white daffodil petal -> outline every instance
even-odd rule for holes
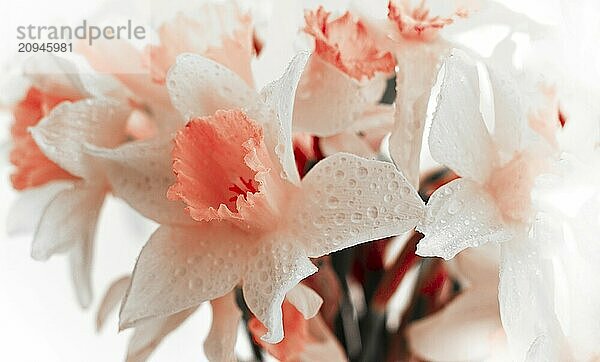
[[[163,318],[158,318],[146,321],[135,328],[133,334],[130,338],[127,351],[126,362],[145,362],[166,336],[181,325],[192,314],[198,309],[194,307]]]
[[[14,201],[8,213],[10,216],[7,220],[7,234],[11,236],[16,234],[34,232],[48,204],[56,197],[58,193],[73,186],[73,182],[58,181],[54,181],[38,187],[24,190],[19,193],[17,200]]]
[[[233,362],[237,361],[235,354],[235,346],[238,332],[238,328],[242,314],[236,304],[234,292],[230,292],[224,296],[211,301],[213,316],[211,328],[209,333],[204,343],[204,351],[209,361],[228,362]]]
[[[172,145],[170,138],[163,138],[128,143],[118,148],[108,149],[87,145],[85,151],[103,161],[105,170],[114,195],[121,198],[143,215],[162,224],[185,224],[190,225],[195,223],[185,212],[185,205],[179,201],[173,201],[166,198],[167,190],[175,181],[172,169],[171,151]]]
[[[463,250],[469,247],[475,247],[491,241],[500,242],[506,241],[513,237],[513,229],[504,222],[501,214],[492,197],[475,182],[465,179],[457,179],[443,186],[434,192],[428,201],[426,216],[417,229],[426,236],[417,244],[417,254],[424,256],[435,256],[450,259]]]
[[[297,284],[291,291],[287,293],[286,297],[289,302],[303,315],[306,320],[312,318],[318,314],[320,308],[323,303],[323,299],[311,288],[303,284]]]
[[[494,103],[494,138],[499,149],[504,152],[507,157],[512,157],[514,153],[521,149],[523,132],[526,125],[526,119],[524,119],[527,113],[520,95],[523,92],[519,90],[514,76],[512,77],[507,74],[498,67],[488,67],[488,72],[492,88]]]
[[[99,332],[103,327],[108,317],[120,304],[126,293],[131,281],[129,274],[116,280],[110,285],[103,298],[98,309],[96,317],[96,328]]]
[[[568,356],[566,349],[566,341],[554,310],[553,286],[554,280],[551,261],[543,257],[539,249],[544,240],[533,240],[522,234],[522,236],[501,244],[501,260],[499,294],[501,318],[510,348],[511,354],[514,360],[540,361],[557,361],[574,360]]]
[[[41,121],[37,126],[31,129],[31,133],[38,146],[48,158],[73,175],[96,182],[100,177],[98,168],[93,159],[83,153],[83,143],[89,143],[103,147],[114,147],[125,140],[125,128],[130,109],[122,103],[107,99],[89,99],[72,103],[64,102],[53,109],[48,116]]]
[[[244,109],[261,101],[259,95],[242,79],[235,73],[224,66],[204,57],[193,54],[182,54],[177,57],[176,63],[169,70],[166,83],[168,88],[172,103],[186,120],[196,117],[208,116],[214,114],[217,110]]]
[[[309,56],[307,52],[301,52],[294,57],[283,75],[280,79],[269,84],[261,91],[261,96],[266,104],[270,106],[275,112],[277,121],[276,129],[277,135],[277,145],[273,145],[274,149],[288,179],[293,183],[298,184],[300,179],[296,166],[293,152],[292,133],[292,114],[294,107],[294,99],[299,80]]]
[[[390,138],[390,153],[394,161],[403,172],[414,187],[418,187],[420,158],[424,128],[427,115],[427,109],[430,96],[442,58],[449,50],[449,44],[441,39],[429,44],[418,43],[414,44],[407,43],[397,57],[398,63],[396,78],[396,94],[394,120],[394,129]]]
[[[488,177],[496,162],[497,155],[490,135],[486,127],[479,109],[479,101],[480,93],[476,66],[470,58],[462,51],[456,49],[446,58],[444,78],[437,103],[437,108],[433,117],[429,138],[429,145],[432,157],[437,161],[449,167],[462,177],[466,177],[483,183]]]
[[[133,273],[131,285],[120,311],[120,329],[128,328],[148,319],[170,315],[197,305],[205,301],[219,297],[231,291],[240,281],[245,263],[244,262],[242,245],[246,237],[239,229],[224,222],[199,223],[197,227],[187,227],[161,226],[151,237],[140,253]]]
[[[278,343],[283,339],[282,304],[286,294],[296,286],[299,282],[317,271],[317,269],[308,258],[302,247],[285,236],[274,235],[262,240],[260,244],[250,251],[250,255],[256,255],[249,260],[243,283],[243,291],[245,300],[250,310],[269,331],[260,338],[266,342],[273,344]]]
[[[95,225],[96,220],[94,220],[93,229],[90,224],[90,234],[75,242],[69,253],[69,258],[71,273],[71,277],[76,295],[79,303],[82,308],[86,308],[92,303],[93,294],[91,277],[94,241]]]
[[[440,311],[430,316],[412,323],[407,329],[407,337],[411,351],[422,359],[430,361],[468,361],[483,360],[491,354],[495,335],[503,333],[499,315],[496,285],[486,290],[470,289],[454,299],[449,305]]]
[[[37,228],[32,245],[32,257],[37,260],[46,260],[53,254],[64,252],[79,243],[86,243],[94,238],[98,216],[105,197],[105,189],[93,187],[89,188],[82,184],[78,184],[73,188],[66,189],[57,194],[44,210]]]
[[[290,231],[296,239],[304,243],[310,257],[317,257],[365,242],[401,234],[411,229],[417,224],[424,214],[424,205],[416,191],[392,163],[364,159],[351,154],[339,153],[320,161],[305,177],[302,182],[302,192],[294,201],[289,210]]]
[[[326,63],[317,56],[312,55],[302,77],[296,94],[293,125],[295,131],[310,133],[322,137],[334,135],[343,131],[356,121],[368,103],[366,91],[368,87],[364,89],[359,82],[348,76],[333,66]]]

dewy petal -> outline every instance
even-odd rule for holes
[[[54,254],[66,251],[77,244],[93,240],[98,216],[103,203],[106,190],[100,187],[88,187],[80,183],[74,187],[62,191],[55,196],[45,209],[38,224],[32,246],[32,257],[37,260],[45,260]]]
[[[482,183],[486,181],[497,161],[497,152],[479,110],[480,93],[476,66],[464,52],[454,49],[451,54],[446,60],[444,78],[438,98],[437,108],[433,117],[429,138],[429,145],[432,157],[437,161],[449,167],[462,177],[466,177]]]
[[[244,277],[243,286],[244,297],[250,310],[256,317],[269,331],[260,338],[264,341],[270,343],[279,343],[283,338],[282,310],[281,306],[286,295],[290,291],[303,279],[317,271],[317,269],[308,258],[303,248],[287,235],[282,234],[268,235],[250,250],[251,258],[248,263],[248,268]]]
[[[205,301],[220,297],[231,291],[240,280],[245,266],[242,246],[246,236],[234,226],[222,222],[200,223],[195,227],[184,227],[162,226],[154,233],[142,250],[136,264],[129,290],[120,311],[120,329],[128,328],[148,319],[170,315],[197,305]]]
[[[275,111],[276,121],[277,127],[276,128],[278,144],[272,146],[287,177],[293,183],[298,184],[300,180],[294,157],[292,138],[292,113],[294,109],[294,103],[297,86],[301,76],[309,57],[308,53],[299,52],[292,60],[281,78],[269,84],[263,88],[260,94],[264,102]]]
[[[330,136],[341,132],[354,123],[362,113],[372,97],[371,82],[359,82],[340,71],[314,54],[310,58],[307,66],[301,78],[295,100],[294,119],[293,123],[295,131],[310,133],[321,137]],[[376,78],[372,82],[381,81]]]
[[[126,293],[131,281],[130,275],[126,275],[114,281],[107,290],[98,308],[96,319],[96,330],[99,331],[103,328],[106,321],[109,316],[120,304]]]
[[[130,110],[127,106],[117,101],[106,99],[90,99],[73,103],[65,102],[56,107],[52,112],[35,127],[31,129],[32,135],[38,145],[48,158],[73,175],[96,181],[100,172],[91,158],[83,153],[83,143],[89,143],[104,147],[114,147],[125,140],[125,129]]]
[[[237,338],[239,324],[242,314],[237,305],[235,298],[235,292],[230,292],[224,296],[211,301],[213,316],[211,328],[209,333],[204,342],[204,351],[209,361],[229,362],[233,362],[237,361],[235,354],[235,346]]]
[[[323,300],[314,290],[307,286],[303,284],[299,284],[289,292],[288,292],[286,297],[289,302],[303,315],[305,319],[310,319],[317,315],[322,304],[323,304]]]
[[[501,244],[501,260],[499,294],[500,310],[503,324],[507,337],[513,360],[555,361],[572,360],[566,353],[566,341],[554,310],[554,279],[551,261],[545,260],[541,248],[544,242],[542,238],[536,240],[528,238],[525,233],[508,242]]]
[[[197,308],[193,307],[174,314],[169,316],[145,321],[136,327],[129,341],[127,353],[126,362],[145,362],[167,335],[179,327],[182,323],[186,321],[189,316],[195,312]]]
[[[186,120],[214,114],[217,110],[230,109],[239,109],[243,110],[260,102],[259,95],[251,88],[236,74],[224,66],[204,57],[193,54],[183,54],[178,56],[176,62],[171,68],[167,76],[167,84],[173,105]]]
[[[440,40],[426,45],[419,43],[407,43],[398,53],[398,66],[396,76],[396,92],[394,122],[394,129],[390,138],[390,153],[394,161],[414,187],[418,187],[420,166],[421,147],[429,100],[441,62],[441,58],[450,50],[447,42]]]
[[[6,230],[8,235],[15,235],[19,233],[25,233],[34,232],[40,220],[47,205],[62,191],[72,186],[72,182],[60,181],[53,181],[42,186],[25,190],[19,193],[17,200],[15,200],[8,212],[7,226]]]
[[[195,223],[184,210],[185,206],[182,202],[169,200],[166,195],[169,187],[176,181],[172,171],[172,161],[171,156],[172,142],[170,138],[160,137],[154,139],[131,142],[113,149],[102,148],[91,145],[85,145],[85,151],[103,162],[103,166],[110,184],[112,193],[126,202],[143,215],[161,224],[191,224]]]
[[[411,229],[417,224],[424,214],[424,205],[417,193],[400,172],[390,163],[365,159],[349,154],[340,153],[320,161],[302,180],[302,192],[293,200],[288,213],[289,232],[307,248],[309,257],[317,257],[365,242],[400,234]]]
[[[435,256],[450,259],[465,248],[478,246],[491,241],[501,242],[509,240],[513,235],[513,228],[503,220],[501,212],[496,205],[494,198],[475,182],[465,179],[457,179],[441,187],[433,193],[428,202],[426,216],[417,229],[426,236],[417,244],[417,254],[423,256]]]

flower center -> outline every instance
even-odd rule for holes
[[[235,195],[228,200],[231,202],[235,202],[240,194],[243,196],[246,201],[247,199],[247,195],[249,192],[253,193],[257,193],[258,191],[252,179],[245,180],[241,176],[239,179],[242,185],[242,187],[234,183],[229,187],[229,191],[232,191]]]

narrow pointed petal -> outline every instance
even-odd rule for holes
[[[427,115],[427,109],[430,96],[442,58],[449,50],[449,45],[444,41],[439,40],[428,44],[407,44],[398,57],[399,61],[396,77],[396,93],[394,121],[394,129],[390,138],[390,153],[395,163],[405,174],[407,178],[414,187],[418,187],[420,166],[420,158],[424,128]]]
[[[506,241],[513,237],[514,232],[511,226],[505,223],[501,213],[491,195],[486,192],[483,188],[474,182],[466,179],[457,179],[443,186],[434,192],[428,201],[426,216],[417,229],[426,236],[417,244],[417,254],[423,256],[433,256],[451,259],[459,252],[469,247],[475,247],[491,241],[500,242]]]
[[[110,285],[103,298],[98,309],[96,317],[96,330],[99,331],[103,328],[108,317],[120,304],[126,293],[131,281],[129,274],[116,280]]]
[[[317,315],[322,304],[323,304],[323,300],[314,290],[307,286],[303,284],[299,284],[291,290],[286,297],[289,302],[303,315],[305,319],[310,319]]]
[[[69,254],[69,259],[71,271],[71,276],[75,292],[79,303],[82,308],[86,308],[91,304],[93,296],[92,279],[91,273],[92,269],[95,227],[96,218],[94,221],[93,227],[89,235],[76,242],[73,246]]]
[[[497,154],[490,135],[486,127],[479,109],[479,103],[480,93],[476,67],[472,60],[462,51],[454,49],[450,56],[446,58],[444,78],[438,98],[437,108],[433,117],[429,138],[429,145],[432,157],[437,161],[449,167],[459,175],[482,183],[486,181],[497,160]]]
[[[161,226],[151,237],[140,253],[133,273],[131,285],[120,311],[120,328],[125,329],[137,325],[144,320],[171,315],[186,309],[196,306],[205,301],[217,298],[231,291],[241,279],[242,271],[245,266],[242,247],[245,236],[239,229],[226,223],[215,222],[211,223],[198,223],[198,227]]]
[[[189,316],[195,312],[197,308],[190,308],[169,316],[160,318],[152,319],[144,322],[135,328],[133,334],[130,338],[127,351],[126,362],[145,362],[166,336],[179,327],[182,323],[186,321]]]
[[[295,199],[289,211],[290,232],[307,247],[309,257],[317,257],[365,242],[401,234],[415,227],[424,214],[424,205],[416,191],[391,163],[364,159],[350,154],[340,153],[320,161],[302,180],[302,194]]]
[[[6,233],[11,236],[21,233],[32,233],[35,231],[44,211],[50,202],[62,191],[72,186],[72,182],[56,181],[34,188],[25,190],[19,193],[17,200],[14,201],[8,213]]]
[[[280,79],[269,84],[261,91],[261,96],[266,104],[272,108],[275,112],[276,120],[274,132],[277,132],[277,145],[271,145],[277,155],[288,180],[298,185],[300,179],[295,162],[292,144],[292,115],[294,107],[294,102],[297,86],[309,56],[307,52],[301,52],[294,57],[288,66],[284,74]]]
[[[243,110],[249,106],[260,102],[258,94],[252,89],[235,73],[224,66],[202,56],[191,54],[183,54],[178,56],[175,64],[171,68],[168,73],[166,82],[173,106],[178,110],[185,120],[214,114],[218,110],[239,109]]]
[[[72,188],[66,189],[57,194],[44,210],[37,228],[32,245],[32,257],[37,260],[47,260],[51,255],[68,251],[69,249],[92,241],[95,235],[97,219],[106,194],[103,188],[89,187],[79,184]]]
[[[260,338],[264,341],[270,343],[279,343],[283,338],[282,309],[281,307],[286,294],[291,290],[303,279],[316,272],[317,269],[308,258],[304,250],[296,242],[292,242],[288,235],[275,236],[272,240],[263,240],[259,246],[249,252],[257,255],[248,263],[248,269],[244,277],[243,288],[244,297],[249,308],[256,317],[269,331]]]
[[[130,112],[130,108],[119,102],[106,99],[91,99],[72,103],[64,102],[56,107],[52,112],[35,127],[31,129],[32,136],[42,151],[48,158],[73,175],[95,181],[99,178],[100,171],[92,158],[83,153],[83,144],[87,142],[101,147],[115,147],[126,139],[125,132],[126,122]]]
[[[178,201],[169,200],[166,195],[169,187],[176,181],[172,171],[172,162],[171,155],[172,143],[170,138],[157,138],[152,140],[131,142],[117,148],[111,149],[97,147],[90,145],[86,145],[85,151],[102,161],[105,170],[114,195],[121,198],[143,215],[162,224],[193,224],[194,222],[184,210],[186,205]]]
[[[204,343],[204,350],[209,361],[230,362],[237,361],[235,354],[235,346],[238,332],[238,328],[242,314],[237,305],[235,299],[235,293],[231,292],[222,297],[216,299],[211,302],[213,317],[211,328],[209,333]]]

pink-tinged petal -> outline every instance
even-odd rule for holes
[[[62,102],[70,99],[43,92],[31,86],[23,99],[14,106],[13,110],[14,122],[11,127],[12,146],[9,155],[10,163],[16,167],[10,177],[14,189],[21,190],[39,186],[54,180],[73,180],[77,179],[48,158],[44,154],[37,145],[29,132],[29,128],[35,126],[57,105]]]
[[[176,62],[169,71],[166,82],[173,105],[186,120],[214,114],[217,110],[228,109],[244,109],[251,107],[260,102],[259,95],[251,88],[236,74],[224,66],[204,57],[193,54],[183,54],[178,56]]]
[[[502,331],[499,312],[496,287],[485,290],[467,290],[450,302],[448,306],[436,313],[428,317],[412,323],[407,329],[407,336],[409,345],[412,352],[422,359],[430,361],[464,361],[483,360],[491,355],[494,346],[496,334]]]
[[[164,82],[166,74],[171,65],[175,63],[176,56],[183,53],[194,53],[205,56],[210,59],[225,66],[235,72],[251,86],[253,82],[251,68],[251,61],[255,54],[254,47],[252,20],[249,14],[243,14],[235,2],[203,4],[193,15],[179,13],[171,20],[163,24],[158,30],[161,45],[147,47],[149,65],[153,79],[157,82]]]
[[[299,184],[300,179],[295,161],[292,138],[292,113],[294,109],[294,103],[296,91],[300,78],[308,60],[309,55],[304,52],[300,52],[291,61],[282,77],[264,87],[260,94],[266,105],[270,106],[275,113],[275,121],[273,125],[277,134],[277,144],[271,146],[278,158],[287,179],[296,184]]]
[[[131,281],[130,275],[126,275],[114,281],[109,287],[105,293],[103,298],[100,303],[96,316],[96,330],[99,331],[103,328],[109,316],[120,304],[126,293]]]
[[[286,295],[290,291],[303,279],[317,271],[317,269],[308,258],[303,248],[297,242],[292,242],[290,236],[283,234],[267,234],[258,245],[252,247],[249,251],[251,258],[248,263],[243,283],[243,291],[245,300],[250,310],[256,317],[268,330],[261,338],[265,342],[273,344],[281,341],[284,335],[281,306]]]
[[[355,20],[349,12],[334,20],[328,21],[329,13],[321,6],[315,11],[305,11],[305,18],[306,24],[304,31],[315,38],[315,54],[349,76],[357,80],[374,77],[376,73],[390,73],[394,71],[395,61],[391,53],[378,48],[376,43],[364,23],[360,20]]]
[[[475,247],[491,241],[500,242],[506,241],[513,237],[514,231],[513,227],[505,222],[501,212],[496,205],[494,198],[475,182],[465,179],[457,179],[443,186],[434,192],[428,202],[426,216],[417,228],[425,236],[417,246],[417,254],[423,256],[436,256],[449,260],[461,251],[469,247]]]
[[[200,223],[195,227],[183,227],[161,226],[151,237],[140,253],[133,273],[131,285],[120,311],[120,329],[129,328],[137,325],[145,320],[170,315],[198,305],[202,302],[220,297],[231,291],[241,279],[245,265],[243,244],[248,241],[246,235],[230,224],[221,222]]]
[[[302,192],[292,202],[288,211],[288,228],[293,237],[305,245],[310,257],[317,257],[365,242],[400,234],[411,229],[417,224],[424,214],[424,205],[417,193],[398,170],[390,163],[365,159],[349,154],[340,153],[320,161],[302,180]]]
[[[309,59],[308,65],[301,78],[295,102],[293,127],[295,131],[310,133],[320,136],[330,136],[341,132],[350,126],[359,118],[372,97],[372,82],[358,82],[324,61],[313,53]],[[374,78],[374,82],[380,81]]]
[[[304,320],[302,315],[290,302],[286,301],[282,304],[283,322],[283,326],[286,336],[282,341],[275,344],[268,343],[259,338],[261,336],[265,334],[267,330],[257,318],[252,318],[248,323],[248,328],[257,343],[274,357],[283,362],[298,360],[299,355],[304,349],[310,338],[308,328],[308,322]]]
[[[6,230],[8,235],[15,235],[21,233],[33,233],[37,226],[47,205],[62,191],[72,186],[72,182],[60,181],[53,181],[42,186],[25,190],[19,193],[17,198],[11,206],[8,212],[7,226]]]
[[[437,161],[449,167],[459,175],[482,183],[486,181],[497,162],[498,156],[495,147],[481,115],[479,107],[480,92],[476,66],[470,58],[462,51],[454,49],[445,62],[445,71],[437,106],[433,119],[429,137],[429,145],[432,157]]]
[[[410,1],[403,1],[399,3],[395,0],[390,0],[388,4],[388,17],[396,26],[399,32],[405,39],[424,42],[430,41],[437,37],[438,31],[444,27],[454,22],[453,16],[464,17],[468,15],[467,9],[458,9],[455,13],[448,17],[434,16],[430,15],[430,11],[426,6],[426,0],[421,1],[418,6],[412,7]]]
[[[533,229],[535,239],[531,239],[524,233],[512,240],[501,244],[501,260],[499,294],[501,318],[507,337],[512,359],[516,360],[539,361],[562,361],[573,360],[568,351],[567,342],[562,330],[561,325],[555,313],[554,299],[554,272],[550,260],[545,258],[542,251],[544,239],[535,236],[537,230]]]
[[[73,187],[62,191],[55,196],[45,209],[38,224],[32,246],[32,257],[37,260],[47,260],[51,255],[68,251],[72,247],[79,243],[84,243],[88,240],[93,240],[98,216],[105,197],[106,189],[99,187],[88,187],[80,183]]]
[[[122,199],[143,215],[161,224],[179,224],[188,225],[196,223],[184,210],[185,204],[167,199],[167,189],[176,181],[172,171],[172,161],[171,157],[172,143],[170,138],[161,137],[148,140],[131,142],[113,149],[101,148],[90,145],[86,145],[85,151],[97,159],[102,163],[113,194]]]
[[[300,361],[307,362],[316,361],[320,360],[334,362],[341,362],[348,361],[348,358],[345,354],[343,349],[336,338],[323,320],[321,316],[317,315],[316,317],[308,321],[309,327],[309,332],[313,340],[306,344],[305,348],[301,353],[299,357]]]
[[[126,362],[145,362],[166,336],[179,327],[182,323],[186,321],[189,316],[195,312],[197,308],[193,307],[166,317],[147,320],[136,327],[129,341],[126,358]]]
[[[97,182],[101,172],[92,158],[83,152],[83,143],[89,143],[104,147],[115,147],[126,139],[125,128],[127,119],[130,113],[129,107],[119,102],[106,99],[94,99],[92,100],[84,100],[73,103],[65,102],[56,107],[52,112],[35,127],[31,129],[31,134],[40,148],[48,158],[73,175]]]
[[[315,317],[318,313],[320,308],[323,303],[323,299],[311,288],[303,284],[299,284],[287,293],[286,297],[289,302],[303,315],[305,319],[309,319]]]
[[[436,41],[426,45],[418,43],[405,43],[398,51],[399,62],[396,75],[396,92],[394,122],[394,129],[390,138],[390,153],[395,163],[404,173],[413,186],[418,187],[420,171],[420,158],[424,128],[427,115],[427,109],[435,79],[441,64],[442,57],[450,51],[448,42],[443,41]]]
[[[505,219],[519,221],[527,221],[532,214],[531,199],[532,188],[536,177],[549,167],[546,160],[531,152],[526,151],[516,153],[510,161],[501,167],[494,170],[487,184],[487,190],[494,198]]]
[[[467,249],[456,256],[455,261],[463,290],[460,295],[451,301],[445,308],[430,316],[412,323],[407,330],[407,336],[410,348],[416,355],[425,360],[440,361],[451,361],[482,360],[494,356],[494,351],[505,344],[500,317],[498,301],[498,269],[499,249],[497,244],[488,244],[484,247],[473,249]]]
[[[76,51],[84,56],[94,69],[101,73],[112,75],[120,81],[136,96],[140,98],[152,108],[170,107],[170,103],[168,94],[164,86],[153,82],[143,62],[143,54],[127,41],[114,39],[113,40],[97,39],[91,47],[86,43],[82,41],[76,43]],[[116,58],[114,54],[120,54]]]
[[[278,174],[273,178],[273,163],[266,149],[262,128],[241,111],[217,111],[214,116],[195,119],[189,122],[184,129],[178,132],[173,150],[173,171],[176,176],[176,181],[169,189],[167,196],[173,200],[181,200],[187,205],[186,209],[194,220],[201,221],[236,219],[259,226],[264,221],[271,224],[271,220],[262,220],[266,217],[273,214],[278,206],[277,200],[272,197],[279,191],[272,180],[280,180]],[[260,218],[255,217],[258,213]]]
[[[234,292],[230,292],[224,296],[211,301],[213,316],[211,328],[209,333],[204,342],[204,351],[207,357],[211,361],[233,362],[237,361],[235,354],[235,348],[238,332],[238,328],[242,314],[236,304]]]

